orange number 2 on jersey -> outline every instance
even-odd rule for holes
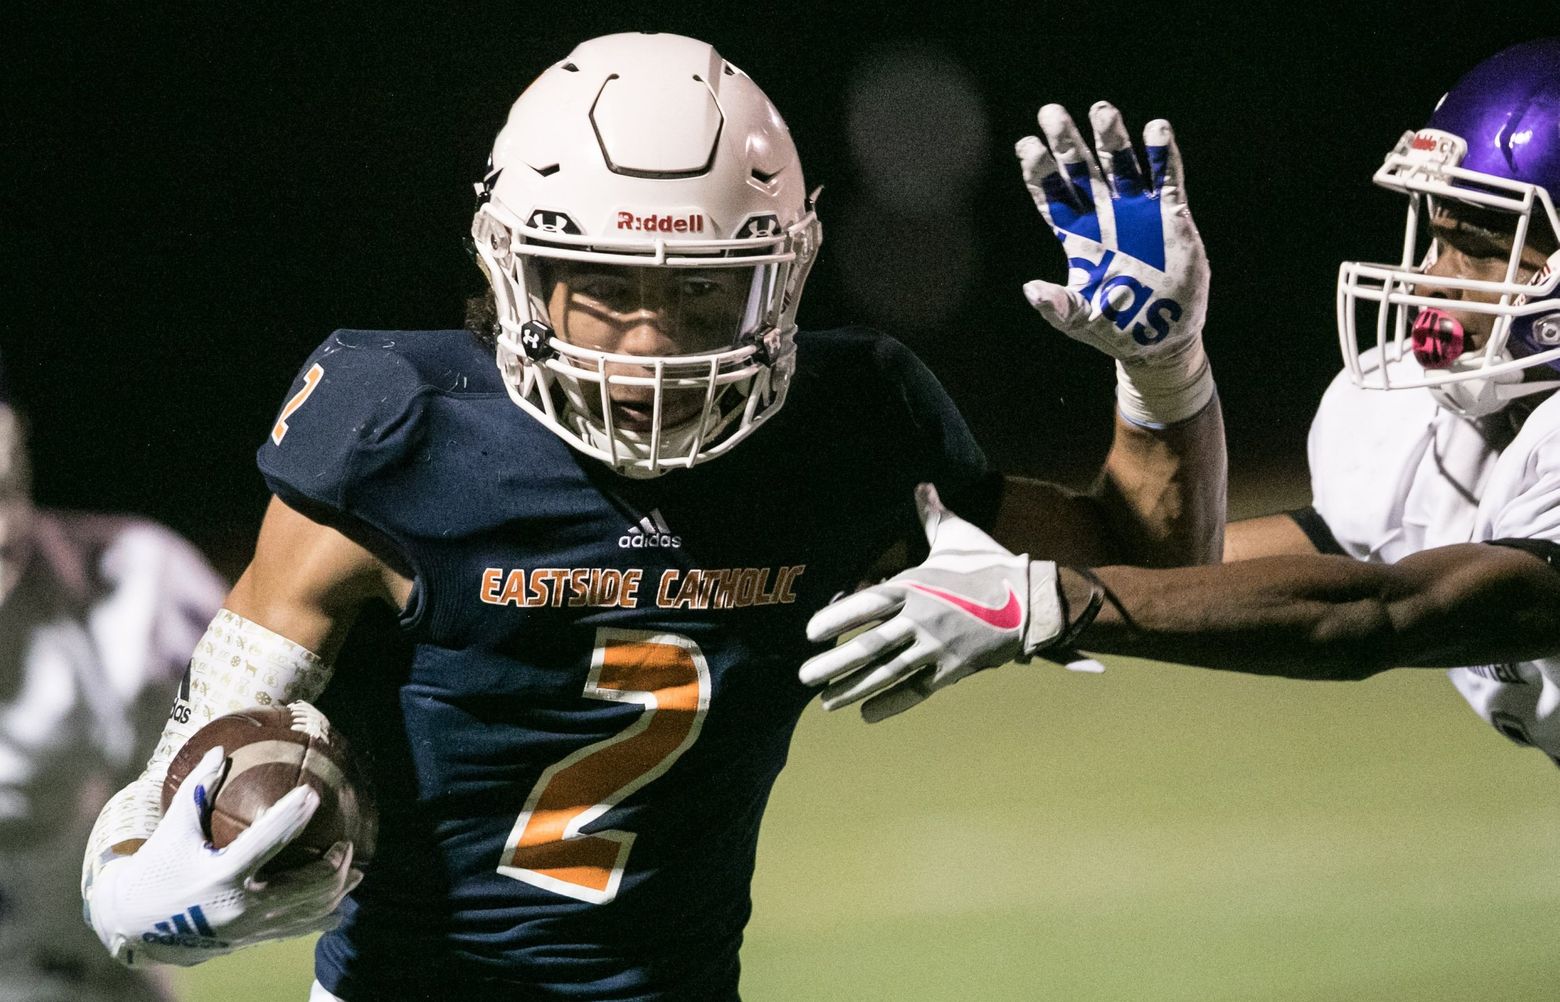
[[[325,373],[321,364],[315,363],[305,374],[303,387],[284,406],[271,432],[271,438],[274,444],[280,445],[289,428],[286,420],[302,406],[318,385]]]
[[[580,749],[545,770],[532,790],[505,847],[498,872],[538,887],[590,903],[607,903],[615,898],[636,833],[609,829],[582,835],[581,829],[636,791],[666,772],[697,738],[710,698],[710,670],[694,640],[675,634],[613,629],[600,629],[584,694],[590,698],[639,704],[644,709],[623,732]]]

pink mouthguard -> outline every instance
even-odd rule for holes
[[[1465,347],[1465,335],[1462,325],[1448,313],[1435,308],[1422,308],[1417,313],[1411,330],[1413,355],[1423,368],[1429,370],[1449,368],[1455,360],[1461,356]]]

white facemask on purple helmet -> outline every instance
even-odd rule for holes
[[[1528,377],[1527,370],[1542,366],[1560,369],[1560,252],[1532,277],[1521,273],[1523,245],[1535,234],[1552,242],[1560,233],[1555,204],[1560,198],[1560,37],[1516,45],[1479,64],[1443,97],[1425,128],[1405,133],[1373,178],[1378,185],[1408,195],[1409,205],[1401,260],[1395,264],[1345,262],[1340,269],[1337,304],[1340,345],[1348,371],[1355,384],[1370,389],[1429,388],[1442,406],[1471,418],[1496,412],[1518,397],[1560,388],[1560,379]],[[1512,248],[1501,280],[1436,275],[1426,282],[1424,274],[1436,261],[1433,241],[1426,252],[1421,227],[1435,202],[1468,206],[1511,218]],[[1494,316],[1490,337],[1476,348],[1469,348],[1452,310]],[[1422,292],[1426,284],[1451,293],[1455,301]],[[1412,356],[1418,364],[1407,368],[1392,363]]]

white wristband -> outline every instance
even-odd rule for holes
[[[1210,366],[1199,337],[1194,337],[1178,352],[1148,361],[1117,362],[1117,407],[1122,417],[1133,424],[1152,429],[1162,429],[1198,414],[1214,396],[1215,388]]]

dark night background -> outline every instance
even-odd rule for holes
[[[1310,409],[1339,365],[1332,313],[1337,261],[1391,257],[1400,242],[1401,203],[1368,180],[1401,131],[1421,125],[1440,94],[1478,59],[1542,30],[1452,10],[1430,21],[1379,6],[1349,17],[1282,7],[1203,13],[1192,7],[1026,3],[1023,7],[716,4],[638,8],[506,3],[488,6],[244,7],[10,6],[5,17],[4,356],[7,382],[32,421],[37,493],[43,504],[145,513],[189,535],[232,573],[244,560],[266,497],[252,457],[303,358],[333,327],[454,327],[482,279],[462,249],[476,180],[510,103],[534,76],[584,38],[617,30],[658,29],[702,36],[757,80],[789,120],[810,185],[822,184],[826,242],[801,313],[804,327],[866,321],[901,336],[941,375],[994,456],[1011,470],[1081,483],[1108,443],[1110,365],[1046,328],[1021,298],[1023,280],[1064,276],[1061,254],[1025,194],[1010,149],[1044,101],[1062,101],[1081,119],[1093,99],[1114,100],[1135,132],[1156,115],[1174,122],[1187,163],[1189,197],[1214,265],[1207,343],[1221,385],[1235,470],[1300,470]]]

